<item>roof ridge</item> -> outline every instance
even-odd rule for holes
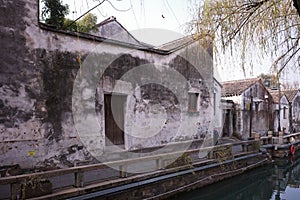
[[[222,84],[226,83],[230,83],[241,82],[253,80],[261,80],[261,78],[256,78],[258,77],[254,78],[249,78],[243,79],[233,80],[227,81],[223,81]]]
[[[115,16],[111,16],[109,17],[97,24],[95,25],[97,26],[101,26],[113,21],[116,21],[116,17]]]
[[[261,84],[264,88],[265,87],[262,82],[261,80],[263,80],[260,78],[247,78],[249,79],[232,80],[233,81],[222,82],[223,87],[222,92],[222,96],[239,95],[243,92],[248,88],[257,83]]]
[[[182,37],[176,39],[165,43],[156,47],[157,48],[161,47],[159,46],[164,46],[175,43],[182,40],[186,38],[190,38],[196,40],[194,37],[195,34],[191,34],[193,35],[186,35]]]
[[[284,89],[281,91],[299,91],[300,89]]]

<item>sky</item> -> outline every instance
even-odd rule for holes
[[[192,19],[191,4],[191,0],[120,0],[122,1],[114,0],[106,1],[91,12],[96,15],[99,23],[113,15],[128,31],[134,31],[133,35],[139,40],[140,35],[136,30],[148,28],[165,29],[178,33],[168,37],[164,42],[164,43],[175,39],[185,34],[186,27],[186,23]],[[63,0],[63,3],[68,4],[70,12],[68,18],[75,19],[85,12],[101,2],[97,0]]]
[[[97,16],[98,23],[114,15],[118,21],[139,40],[148,43],[155,45],[159,45],[171,41],[188,34],[187,30],[188,26],[187,23],[193,19],[195,8],[195,2],[200,2],[195,0],[111,0],[105,2],[91,12]],[[219,81],[223,81],[232,80],[255,77],[262,73],[269,73],[272,65],[273,58],[266,54],[262,58],[262,53],[258,48],[254,47],[247,54],[249,59],[245,62],[245,72],[242,70],[241,57],[239,48],[237,47],[234,52],[229,51],[215,55],[216,60],[215,61],[215,75]],[[101,2],[103,0],[63,0],[63,3],[69,5],[70,14],[67,17],[74,20],[85,12]],[[151,40],[138,30],[144,29],[147,28],[151,28],[174,31],[170,35],[162,34],[159,39]],[[282,82],[288,82],[292,84],[300,79],[300,71],[292,68],[284,71],[281,77]]]

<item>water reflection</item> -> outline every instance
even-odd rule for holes
[[[297,159],[291,159],[293,160],[287,159],[275,160],[274,164],[261,168],[252,171],[235,178],[229,179],[201,189],[181,194],[171,198],[177,200],[181,199],[196,200],[214,200],[218,199],[227,200],[285,200],[300,200],[300,155],[296,155]]]

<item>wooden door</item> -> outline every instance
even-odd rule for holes
[[[125,108],[126,96],[120,95],[114,95],[112,98],[112,94],[105,94],[104,96],[105,112],[105,127],[106,141],[106,145],[124,145],[124,112]],[[113,99],[113,104],[112,102],[111,104],[112,100]]]

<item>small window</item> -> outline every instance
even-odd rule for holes
[[[216,106],[217,102],[216,97],[216,92],[214,92],[214,115],[216,115]]]
[[[286,119],[287,119],[287,110],[286,112],[287,108],[285,106],[283,109],[283,118]]]
[[[188,111],[191,112],[197,112],[198,110],[198,101],[199,93],[189,93],[189,98]]]
[[[258,114],[259,108],[259,104],[257,103],[255,103],[255,110],[256,114]]]

